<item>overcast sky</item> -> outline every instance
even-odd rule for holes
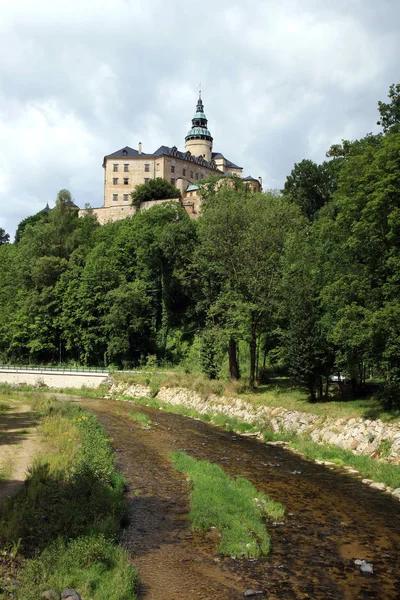
[[[152,152],[162,144],[184,148],[184,138],[191,124],[201,80],[205,109],[216,150],[244,168],[244,175],[263,176],[264,188],[281,188],[294,163],[306,158],[321,161],[332,143],[361,136],[377,129],[377,100],[385,100],[390,84],[400,82],[400,4],[399,0],[221,0],[0,0],[0,225],[13,235],[18,221],[53,203],[60,188],[69,188],[77,205],[103,205],[103,156],[127,145],[134,147],[142,140],[144,152]]]

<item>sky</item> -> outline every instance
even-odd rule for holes
[[[184,149],[184,138],[190,127],[201,82],[205,111],[214,141],[214,149],[244,168],[244,176],[262,177],[264,189],[280,189],[295,163],[308,158],[320,163],[331,144],[377,131],[377,101],[386,99],[389,85],[400,82],[399,64],[400,48],[400,2],[396,0],[278,0],[111,0],[0,0],[0,226],[13,235],[20,220],[54,204],[58,190],[68,188],[79,207],[103,205],[103,157],[127,145],[136,148],[141,140],[144,152],[154,152],[161,144]]]

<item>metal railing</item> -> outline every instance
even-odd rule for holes
[[[111,372],[115,372],[115,369],[111,369],[95,367],[77,366],[73,367],[69,366],[59,366],[61,365],[54,366],[22,365],[0,364],[0,370],[7,371],[11,370],[14,371],[40,371],[63,372],[90,373],[90,372],[95,373],[107,374]]]

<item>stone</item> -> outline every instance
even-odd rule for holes
[[[396,489],[392,491],[392,495],[397,496],[399,496],[400,498],[400,488],[396,488]]]
[[[257,591],[250,589],[249,589],[244,592],[244,597],[253,597],[258,595],[262,595],[263,593],[263,591]]]
[[[354,564],[359,567],[361,572],[367,574],[373,574],[373,564],[366,561],[362,559],[356,559],[355,561],[354,559]]]
[[[82,600],[81,596],[80,596],[76,590],[72,589],[66,589],[61,592],[61,599],[64,600]]]
[[[44,600],[60,600],[60,594],[54,590],[47,590],[42,593],[41,599]]]
[[[374,489],[381,490],[379,491],[384,491],[386,489],[386,485],[384,483],[380,483],[374,482],[370,484],[370,487]]]
[[[367,479],[362,479],[362,483],[367,484],[365,485],[369,485],[374,482],[372,481],[374,480]]]

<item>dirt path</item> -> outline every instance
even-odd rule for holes
[[[38,436],[36,428],[36,421],[30,412],[30,406],[21,404],[15,401],[10,403],[10,408],[5,412],[0,415],[0,468],[5,474],[5,479],[0,481],[0,502],[7,497],[14,494],[21,488],[26,477],[27,470],[32,463],[35,455],[38,449]]]
[[[130,482],[131,488],[128,497],[132,511],[132,522],[123,535],[123,544],[130,550],[133,562],[140,570],[140,598],[145,600],[240,599],[247,589],[263,590],[268,600],[311,599],[353,600],[357,598],[394,600],[400,598],[400,505],[397,500],[364,486],[356,479],[305,460],[287,451],[217,429],[201,422],[159,411],[134,407],[149,416],[153,423],[151,430],[144,430],[125,415],[133,405],[109,400],[81,400],[83,404],[96,413],[114,441],[121,466]],[[269,526],[272,537],[273,550],[268,558],[255,561],[237,560],[216,555],[217,532],[192,533],[187,519],[188,505],[186,480],[172,469],[168,453],[180,448],[196,458],[209,460],[218,464],[231,476],[244,475],[259,489],[270,494],[273,499],[283,503],[287,511],[284,522]],[[364,559],[374,564],[374,576],[363,576],[354,563],[354,559]]]

